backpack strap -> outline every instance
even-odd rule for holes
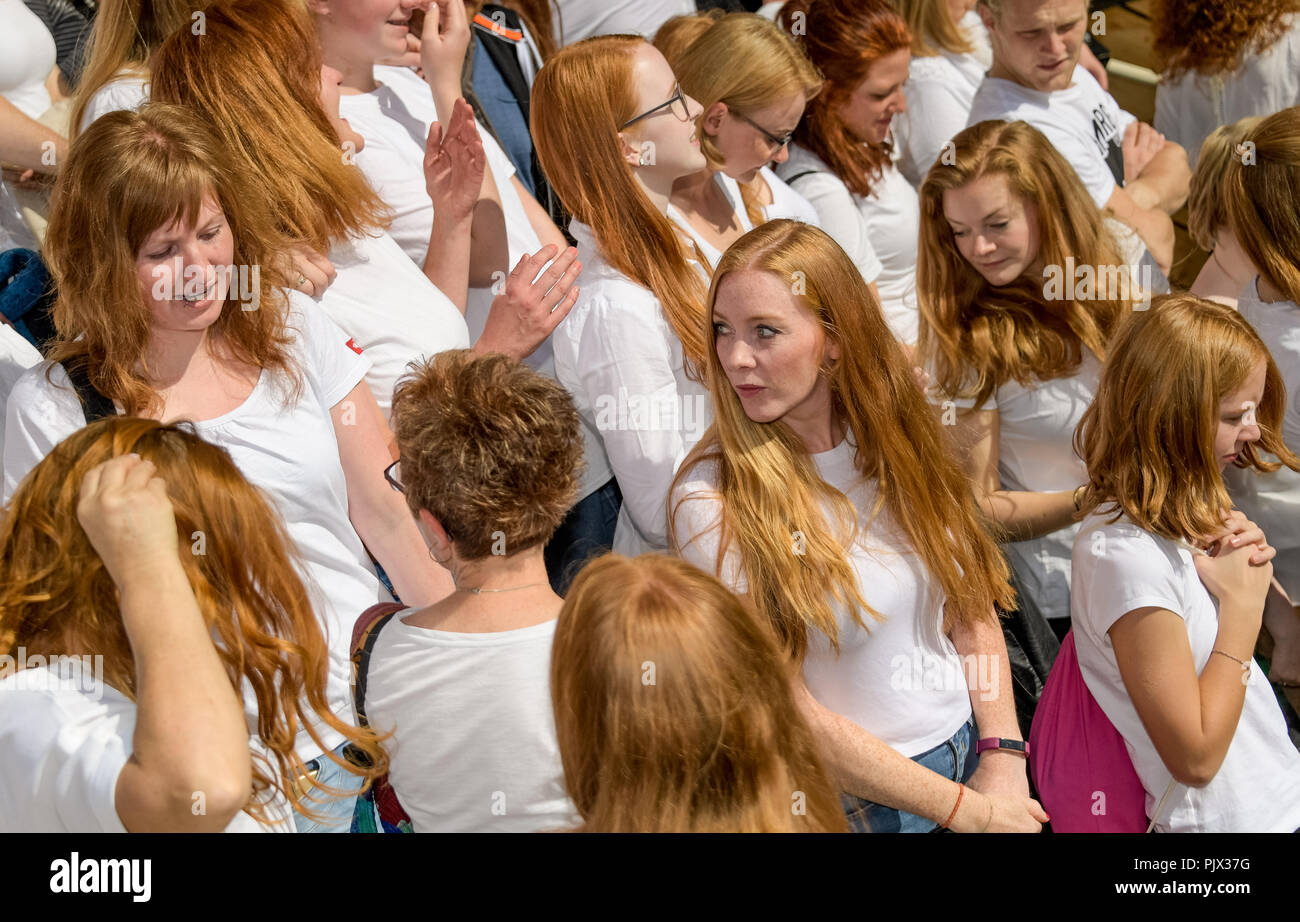
[[[82,406],[87,425],[100,419],[118,415],[113,402],[92,386],[84,362],[79,361],[69,365],[63,365],[64,369],[75,389]]]
[[[370,657],[381,630],[394,615],[406,609],[400,602],[378,603],[367,609],[358,619],[352,631],[351,656],[354,672],[354,703],[360,727],[368,727],[364,707]]]
[[[792,186],[794,182],[801,178],[823,172],[819,170],[806,170],[798,173],[783,181],[789,186]]]

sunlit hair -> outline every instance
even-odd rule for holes
[[[1245,143],[1251,144],[1252,159],[1239,158],[1228,165],[1223,191],[1223,201],[1229,224],[1246,254],[1259,273],[1281,291],[1287,300],[1300,304],[1300,106],[1294,106],[1265,117],[1250,133]]]
[[[731,272],[762,271],[784,281],[797,279],[807,290],[797,298],[841,349],[841,358],[823,371],[830,383],[833,413],[844,420],[857,448],[855,463],[863,477],[877,481],[877,503],[868,515],[886,511],[948,598],[944,628],[992,620],[994,603],[1010,608],[1013,600],[1005,560],[981,521],[969,483],[914,377],[910,362],[890,331],[879,304],[851,260],[825,232],[800,222],[776,219],[748,233],[728,249],[717,266],[708,301],[710,317],[721,285]],[[705,376],[715,407],[715,422],[681,466],[673,490],[685,481],[696,462],[716,461],[722,510],[717,571],[729,546],[739,550],[754,607],[772,623],[785,649],[802,662],[810,629],[820,631],[838,650],[838,633],[830,599],[846,605],[864,628],[861,611],[883,620],[862,598],[846,549],[855,538],[857,514],[846,496],[822,480],[801,438],[780,420],[762,424],[749,419],[717,356],[715,330],[710,322]],[[676,509],[669,509],[670,545],[683,548],[673,526]],[[801,553],[791,553],[794,533],[802,534]],[[829,522],[822,509],[833,510]]]
[[[69,366],[82,364],[97,391],[121,403],[128,415],[148,415],[160,405],[145,358],[151,335],[151,315],[136,264],[142,246],[151,234],[174,223],[191,224],[197,220],[206,197],[224,212],[234,240],[233,265],[257,267],[260,287],[256,309],[243,310],[237,285],[231,285],[222,313],[207,333],[217,336],[237,359],[299,379],[288,348],[285,295],[276,287],[284,283],[274,267],[284,247],[266,204],[233,168],[233,158],[217,140],[205,120],[187,108],[150,103],[138,112],[114,111],[99,118],[72,143],[53,195],[43,254],[58,292],[53,314],[58,336],[47,359]]]
[[[1163,79],[1170,80],[1189,70],[1206,77],[1236,70],[1246,56],[1263,54],[1294,24],[1288,17],[1300,11],[1300,0],[1156,0],[1153,4],[1153,47],[1164,64]]]
[[[1022,384],[1068,376],[1080,366],[1085,347],[1100,359],[1105,357],[1105,344],[1118,318],[1135,304],[1133,288],[1119,279],[1130,271],[1100,213],[1071,166],[1038,130],[1022,122],[985,121],[963,130],[952,139],[951,156],[931,167],[919,192],[921,222],[917,265],[917,288],[920,320],[917,352],[932,364],[934,383],[945,393],[974,395],[977,408],[1001,385],[1012,379]],[[1043,280],[1021,278],[1005,286],[992,286],[961,254],[944,213],[944,194],[987,176],[1004,176],[1010,191],[1036,212],[1039,229],[1039,257],[1045,266],[1064,269],[1070,256],[1075,266],[1096,266],[1097,286],[1091,299],[1046,298]]]
[[[1244,150],[1239,150],[1242,144],[1263,120],[1262,116],[1252,116],[1217,128],[1203,142],[1191,181],[1188,202],[1188,234],[1202,250],[1214,251],[1216,234],[1228,224],[1223,198],[1225,178],[1231,164],[1243,156]]]
[[[197,26],[193,15],[207,6],[206,0],[100,0],[86,48],[86,63],[73,96],[70,134],[74,138],[80,133],[82,120],[94,95],[107,84],[124,75],[147,77],[149,58],[169,35],[183,27],[188,30]]]
[[[953,19],[948,8],[948,0],[894,0],[895,5],[906,21],[913,37],[912,54],[917,57],[936,56],[943,50],[955,54],[970,54],[973,50],[973,46]]]
[[[690,364],[698,364],[704,355],[701,321],[705,287],[698,271],[687,262],[682,241],[672,222],[652,204],[622,156],[619,126],[636,116],[638,99],[634,74],[634,55],[645,39],[624,34],[593,37],[563,48],[538,73],[531,92],[532,137],[542,168],[564,205],[575,218],[591,227],[602,255],[614,269],[654,293]]]
[[[712,26],[727,15],[724,9],[714,8],[697,13],[674,16],[664,22],[656,32],[652,43],[663,55],[679,78],[678,62],[682,54]],[[688,88],[687,92],[695,96]]]
[[[589,832],[841,832],[846,828],[843,810],[819,755],[818,743],[795,702],[788,668],[770,632],[717,579],[680,560],[658,554],[631,559],[608,554],[586,566],[571,587],[556,626],[551,663],[551,686],[556,730],[567,790]]]
[[[711,169],[721,170],[726,159],[703,126],[708,109],[716,102],[724,102],[729,109],[745,115],[800,94],[807,101],[815,97],[823,86],[821,77],[796,44],[773,22],[757,14],[733,13],[720,18],[675,57],[665,54],[684,91],[701,104],[703,110],[697,122],[697,136]],[[751,224],[761,224],[765,220],[754,186],[762,180],[756,179],[740,189]]]
[[[910,29],[889,0],[791,0],[780,10],[788,29],[795,13],[805,13],[802,32],[794,36],[807,56],[826,80],[822,92],[811,101],[794,137],[800,145],[820,157],[854,195],[868,197],[890,159],[887,148],[853,136],[840,111],[877,61],[899,50],[910,49],[913,39]]]
[[[501,541],[508,556],[544,543],[553,535],[576,499],[583,444],[578,414],[567,391],[555,381],[502,354],[481,355],[468,349],[441,352],[424,365],[416,365],[398,384],[393,395],[392,423],[399,447],[401,480],[411,511],[426,509],[451,533],[457,553],[464,559],[479,559],[501,552]]]
[[[306,590],[295,569],[291,542],[271,502],[245,479],[227,452],[183,427],[132,417],[111,417],[90,425],[62,441],[26,476],[14,494],[0,524],[0,655],[24,646],[29,656],[103,656],[103,681],[134,702],[137,692],[136,666],[118,604],[118,590],[79,523],[76,512],[84,476],[99,464],[132,451],[156,466],[156,475],[166,483],[176,520],[180,560],[234,689],[246,686],[256,698],[258,721],[255,731],[270,755],[253,759],[253,789],[246,810],[264,821],[266,797],[274,787],[293,803],[288,781],[307,771],[294,749],[295,734],[302,728],[324,749],[314,722],[338,731],[373,761],[366,780],[386,770],[386,758],[373,732],[346,724],[331,712],[326,696],[328,647]],[[193,552],[195,540],[203,540],[202,553]]]
[[[286,235],[324,253],[350,235],[364,234],[386,226],[388,210],[351,157],[345,157],[339,138],[320,102],[321,55],[314,23],[300,0],[218,0],[207,8],[205,33],[197,36],[183,29],[169,37],[153,59],[151,99],[191,107],[211,125],[232,157],[231,170],[241,176],[253,193],[268,204]]]
[[[1253,410],[1262,438],[1240,450],[1234,466],[1268,472],[1282,466],[1264,459],[1269,452],[1290,468],[1300,471],[1300,459],[1288,449],[1280,436],[1286,400],[1285,384],[1265,345],[1248,322],[1232,308],[1188,294],[1155,297],[1149,310],[1133,312],[1117,329],[1095,399],[1082,418],[1074,436],[1075,449],[1088,467],[1089,481],[1080,502],[1083,510],[1125,515],[1142,529],[1172,540],[1200,541],[1221,527],[1221,514],[1232,506],[1214,449],[1222,399],[1241,388],[1260,360],[1266,362],[1266,379],[1261,404]]]

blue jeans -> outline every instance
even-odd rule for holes
[[[346,833],[350,831],[357,798],[355,793],[362,787],[362,777],[347,771],[326,756],[322,756],[305,763],[309,772],[316,771],[315,783],[325,787],[354,793],[332,798],[327,791],[313,790],[314,799],[303,798],[299,805],[323,816],[321,820],[314,820],[299,813],[294,813],[295,828],[298,833]],[[348,744],[343,742],[333,753],[341,759]]]
[[[941,831],[941,827],[934,821],[906,812],[871,802],[843,792],[841,797],[851,832],[896,833],[919,833]],[[963,782],[969,779],[978,766],[978,759],[973,746],[975,727],[973,716],[947,741],[919,755],[912,757],[914,761],[954,781]]]
[[[606,484],[583,499],[572,508],[544,549],[545,564],[553,590],[562,597],[586,561],[610,551],[622,502],[622,495],[616,480],[611,478]]]

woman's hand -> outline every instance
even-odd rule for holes
[[[999,751],[990,751],[980,757],[978,768],[966,783],[967,787],[987,795],[997,794],[1018,797],[1024,800],[1030,799],[1025,757],[1017,754]]]
[[[419,45],[420,65],[426,80],[431,86],[447,90],[460,87],[463,67],[470,39],[470,29],[463,0],[427,0],[421,8],[425,10],[424,22]]]
[[[120,588],[137,581],[156,578],[159,573],[172,568],[180,569],[178,536],[173,509],[164,481],[156,476],[154,464],[132,453],[114,458],[91,469],[83,479],[77,509],[78,520],[113,581]]]
[[[313,298],[320,297],[335,280],[337,272],[332,263],[324,256],[309,247],[299,246],[290,250],[279,259],[278,264],[290,287]]]
[[[398,67],[406,67],[414,70],[418,75],[423,76],[423,71],[420,58],[421,42],[419,37],[411,32],[408,32],[406,38],[406,52],[392,57],[378,59],[376,63],[382,65]]]
[[[1026,795],[976,792],[978,796],[971,799],[969,792],[951,827],[953,831],[964,833],[1036,833],[1041,831],[1042,824],[1050,819],[1039,803]]]
[[[424,162],[426,185],[435,213],[446,212],[451,218],[469,218],[479,198],[486,165],[486,158],[482,142],[476,127],[472,107],[463,99],[457,98],[447,130],[439,122],[431,125],[427,141]]]
[[[576,249],[571,247],[555,259],[557,248],[548,244],[535,254],[523,257],[508,278],[504,292],[493,301],[483,332],[473,348],[480,352],[501,352],[520,360],[534,352],[567,315],[576,302],[580,290],[575,283],[581,268]],[[544,273],[540,271],[547,262],[552,263]]]
[[[1220,604],[1221,620],[1229,612],[1237,613],[1234,617],[1250,619],[1250,624],[1243,623],[1235,625],[1253,636],[1257,635],[1261,623],[1265,599],[1272,580],[1272,564],[1267,562],[1260,566],[1252,562],[1252,555],[1257,552],[1257,544],[1244,543],[1238,547],[1229,547],[1226,543],[1216,542],[1213,553],[1195,556],[1194,562],[1201,581]]]
[[[1263,531],[1238,510],[1233,510],[1223,515],[1224,524],[1220,529],[1204,539],[1203,547],[1211,556],[1215,556],[1221,549],[1230,549],[1254,545],[1251,554],[1251,563],[1259,567],[1269,561],[1276,555],[1276,550],[1269,545]]]

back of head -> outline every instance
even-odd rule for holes
[[[91,468],[132,451],[153,464],[174,508],[181,562],[234,687],[247,682],[257,700],[258,732],[278,765],[266,773],[254,765],[255,794],[305,770],[293,749],[294,734],[311,721],[338,730],[380,762],[384,760],[372,734],[351,727],[332,715],[324,694],[329,652],[306,590],[297,573],[282,521],[268,499],[245,479],[227,452],[186,428],[138,418],[117,416],[95,422],[59,443],[20,483],[0,524],[0,654],[22,645],[30,655],[103,656],[103,681],[133,700],[136,694],[136,667],[119,609],[115,584],[76,518],[81,484]]]
[[[800,145],[818,155],[855,195],[867,196],[889,159],[884,149],[868,144],[853,135],[840,112],[875,62],[894,52],[912,47],[912,33],[890,0],[811,0],[804,9],[788,3],[781,9],[784,25],[826,81],[822,90],[811,102],[794,136]]]
[[[639,185],[621,151],[620,127],[635,116],[638,98],[634,74],[634,55],[645,39],[628,35],[607,35],[586,39],[563,48],[540,69],[531,92],[531,132],[542,169],[567,210],[579,221],[591,227],[602,254],[612,267],[656,295],[689,360],[699,362],[703,357],[699,320],[704,288],[698,272],[685,260],[682,243],[671,221],[655,207]]]
[[[1231,508],[1214,448],[1221,400],[1241,388],[1260,360],[1266,364],[1264,399],[1253,411],[1262,436],[1256,444],[1246,443],[1234,464],[1269,472],[1279,465],[1263,460],[1261,450],[1273,453],[1289,466],[1300,467],[1300,461],[1284,444],[1280,433],[1286,398],[1285,385],[1264,344],[1249,323],[1235,309],[1188,294],[1155,297],[1149,309],[1132,312],[1116,330],[1093,403],[1084,414],[1074,437],[1075,449],[1087,465],[1090,480],[1081,502],[1082,508],[1127,515],[1138,526],[1172,540],[1196,541],[1219,527],[1221,511]]]
[[[402,379],[394,391],[391,417],[399,448],[401,478],[411,510],[428,509],[452,536],[457,553],[465,560],[481,559],[494,554],[509,556],[545,543],[559,526],[576,498],[578,472],[582,464],[582,439],[578,414],[567,391],[555,381],[501,354],[480,355],[468,349],[443,352]]]
[[[232,158],[204,118],[184,107],[152,103],[137,111],[114,111],[99,118],[75,140],[63,164],[52,200],[43,254],[58,292],[53,318],[59,335],[48,357],[56,362],[83,361],[93,386],[103,394],[124,404],[127,413],[142,413],[156,397],[146,375],[138,369],[151,336],[151,319],[137,265],[141,248],[152,233],[175,222],[193,223],[208,198],[224,211],[234,242],[232,266],[256,267],[253,310],[241,303],[243,285],[231,285],[225,308],[210,332],[217,332],[242,360],[264,367],[291,370],[284,329],[284,297],[275,289],[283,283],[274,266],[286,246],[267,207],[232,164]]]
[[[338,135],[320,104],[321,56],[315,28],[301,0],[219,0],[208,6],[203,34],[181,29],[164,42],[152,61],[151,99],[191,107],[211,124],[234,159],[233,166],[271,207],[287,236],[324,252],[348,235],[371,231],[385,224],[385,207],[351,157],[343,155]]]
[[[1170,82],[1189,70],[1206,77],[1237,70],[1246,54],[1259,54],[1273,45],[1289,26],[1295,27],[1290,15],[1300,12],[1300,0],[1157,0],[1153,5],[1153,47],[1163,63],[1163,79]]]
[[[974,48],[951,17],[949,0],[894,0],[899,12],[905,19],[913,35],[912,52],[914,56],[933,56],[942,51],[958,54],[970,53]]]
[[[558,620],[552,655],[551,683],[557,733],[568,791],[590,832],[784,832],[844,831],[845,821],[813,736],[794,701],[789,669],[768,632],[720,582],[677,558],[649,555],[631,559],[610,554],[588,565],[574,581]]]
[[[1243,155],[1229,162],[1224,185],[1224,206],[1232,229],[1245,252],[1261,275],[1281,291],[1287,300],[1300,304],[1300,201],[1300,106],[1293,106],[1266,117],[1250,132],[1243,144]]]
[[[1083,347],[1104,358],[1106,341],[1117,319],[1136,301],[1112,234],[1072,167],[1039,130],[1025,123],[989,120],[966,128],[953,138],[943,156],[930,169],[919,190],[921,221],[917,265],[917,290],[921,319],[917,351],[932,363],[937,385],[948,394],[972,393],[981,405],[1006,380],[1028,381],[1062,376],[1077,368]],[[1008,285],[993,287],[960,252],[944,211],[944,195],[987,176],[1004,176],[1010,192],[1036,211],[1039,234],[1039,259],[1045,267],[1090,266],[1101,268],[1098,290],[1084,304],[1072,298],[1046,298],[1043,282],[1022,278]]]
[[[711,9],[699,13],[675,16],[669,19],[659,28],[654,37],[653,44],[663,55],[678,76],[681,76],[678,66],[682,54],[712,26],[727,14],[723,9]]]
[[[1188,232],[1196,244],[1204,250],[1214,251],[1216,234],[1228,224],[1223,198],[1224,183],[1230,166],[1234,160],[1251,157],[1250,149],[1243,144],[1264,119],[1260,116],[1244,118],[1231,124],[1218,127],[1203,142],[1191,181],[1188,202]]]
[[[88,58],[73,98],[71,134],[75,139],[91,100],[98,91],[125,72],[146,75],[149,58],[168,36],[182,28],[198,28],[201,21],[197,16],[206,6],[206,0],[102,0],[98,5],[87,49]]]

